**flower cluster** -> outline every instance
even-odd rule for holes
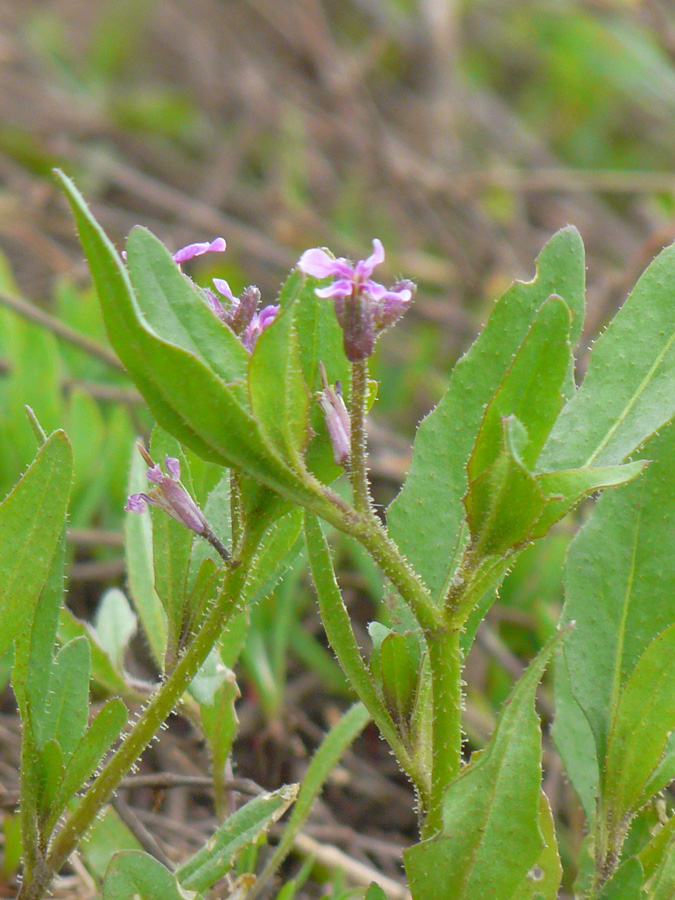
[[[320,279],[333,278],[332,285],[315,290],[318,297],[332,299],[336,315],[343,332],[345,353],[352,363],[368,358],[372,354],[375,342],[380,333],[399,319],[411,303],[414,290],[413,283],[404,279],[389,289],[371,278],[374,269],[384,261],[385,256],[382,242],[374,238],[372,255],[354,264],[344,258],[335,258],[323,249],[317,248],[307,250],[299,260],[298,266],[304,273]]]
[[[214,291],[208,288],[204,289],[210,307],[214,313],[223,321],[239,336],[244,347],[251,353],[259,336],[265,328],[273,322],[280,308],[278,305],[267,305],[261,311],[257,309],[260,299],[260,293],[257,287],[251,285],[245,289],[239,298],[235,297],[227,281],[219,278],[214,278],[213,283],[218,293],[229,301],[227,305],[222,302]]]
[[[236,333],[246,350],[252,352],[258,337],[274,320],[279,310],[278,305],[268,305],[258,312],[260,293],[256,286],[248,286],[239,298],[235,297],[227,281],[214,277],[213,282],[216,291],[209,288],[203,289],[209,306],[216,316]],[[221,236],[209,242],[195,242],[180,249],[173,254],[174,261],[179,265],[207,252],[223,252],[226,248],[226,242]],[[225,297],[228,303],[223,303],[220,297]]]

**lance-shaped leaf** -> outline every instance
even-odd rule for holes
[[[197,900],[195,895],[187,894],[180,887],[174,874],[152,857],[140,850],[124,850],[115,854],[111,860],[106,873],[102,894],[102,900],[155,900],[160,897],[164,900]]]
[[[143,318],[127,271],[113,246],[91,214],[71,181],[61,173],[57,174],[70,203],[99,296],[110,341],[160,424],[205,459],[227,466],[232,465],[252,474],[264,483],[298,500],[307,499],[309,491],[300,478],[288,469],[265,442],[255,421],[243,404],[244,396],[239,386],[225,383],[213,369],[189,350],[160,337]]]
[[[447,393],[436,408],[422,423],[417,434],[409,476],[401,493],[389,510],[388,521],[391,534],[433,593],[443,593],[454,568],[454,555],[464,514],[462,500],[467,488],[466,469],[486,407],[498,389],[541,308],[553,293],[565,300],[572,317],[570,342],[577,341],[583,320],[585,270],[582,242],[576,230],[568,228],[555,235],[542,251],[537,261],[537,275],[532,282],[515,284],[496,305],[482,333],[454,370]],[[565,388],[566,397],[574,390],[570,373]]]
[[[594,739],[587,719],[572,693],[564,654],[560,653],[554,664],[555,682],[555,717],[552,733],[555,745],[565,765],[565,771],[580,800],[588,822],[592,822],[596,813],[596,804],[599,791],[599,769]]]
[[[182,273],[165,246],[147,229],[137,226],[130,233],[127,243],[127,261],[130,277],[141,312],[152,329],[160,337],[173,344],[184,348],[200,359],[226,383],[245,380],[249,356],[235,334],[207,307],[202,294],[195,284]]]
[[[279,819],[295,800],[298,792],[298,785],[287,785],[274,792],[256,797],[238,810],[225,821],[202,849],[176,871],[176,875],[181,885],[190,890],[205,891],[226,874],[231,868],[238,853],[245,847],[253,843],[268,830],[271,824]]]
[[[496,897],[511,897],[541,856],[545,841],[539,827],[539,811],[541,784],[541,736],[539,720],[535,708],[535,691],[552,653],[562,635],[558,634],[531,664],[520,680],[502,713],[487,748],[447,789],[443,807],[443,829],[440,835],[404,851],[405,866],[414,900],[492,900]]]
[[[89,705],[90,654],[88,641],[82,637],[77,637],[62,647],[55,658],[49,682],[49,693],[44,714],[39,718],[40,726],[35,735],[39,750],[50,740],[55,739],[62,751],[64,763],[67,763],[85,731],[87,724]]]
[[[565,573],[566,593],[563,622],[574,620],[577,624],[565,645],[564,653],[572,694],[588,720],[593,735],[600,767],[604,766],[609,738],[623,689],[649,644],[675,620],[675,496],[672,490],[672,476],[675,466],[675,427],[670,426],[644,447],[644,455],[653,461],[642,475],[630,484],[605,495],[599,500],[590,518],[570,546]],[[576,729],[564,706],[557,713],[556,735],[568,730],[571,737]]]
[[[535,475],[537,484],[548,499],[545,507],[530,535],[530,540],[545,536],[553,525],[562,518],[584,498],[595,492],[606,488],[618,486],[630,482],[642,472],[647,464],[644,460],[621,465],[586,469],[576,469]]]
[[[675,271],[675,245],[663,251],[643,274],[627,301],[595,345],[583,385],[565,408],[556,424],[544,449],[540,463],[547,470],[577,467],[613,465],[627,458],[675,414],[675,323],[672,288]]]
[[[63,597],[65,553],[65,529],[63,525],[51,568],[27,629],[15,639],[12,684],[22,723],[21,758],[21,804],[20,811],[21,831],[24,859],[27,865],[32,865],[37,858],[39,840],[38,813],[44,810],[45,795],[44,783],[58,783],[60,775],[51,780],[45,769],[45,761],[40,759],[36,737],[44,728],[44,721],[48,714],[49,684],[52,673],[54,648],[58,619]]]
[[[255,900],[261,890],[269,881],[292,848],[295,840],[310,812],[315,800],[322,790],[327,779],[345,752],[368,723],[370,716],[362,703],[355,703],[330,730],[315,753],[304,777],[294,806],[279,843],[262,871],[256,887],[252,893],[251,900]]]
[[[98,635],[89,624],[75,617],[69,609],[64,606],[61,610],[58,627],[58,642],[63,645],[77,637],[85,637],[89,643],[91,658],[91,678],[95,685],[105,693],[111,695],[136,697],[134,690],[128,686],[121,672],[116,669],[111,658],[98,641]],[[117,627],[117,633],[120,638],[126,628],[120,623]],[[136,619],[127,604],[129,615]],[[131,619],[127,618],[127,629]]]
[[[495,458],[470,485],[465,500],[469,529],[478,554],[484,557],[505,555],[512,549],[524,544],[545,507],[546,499],[535,478],[523,464],[521,454],[528,441],[527,432],[515,416],[509,416],[500,422],[502,432],[501,447]]]
[[[249,366],[249,387],[252,410],[267,441],[294,468],[301,468],[301,455],[309,438],[309,420],[310,398],[303,374],[299,341],[295,320],[295,303],[291,304],[278,313],[273,322],[265,329],[256,342]]]
[[[653,835],[649,841],[640,851],[638,855],[644,871],[645,881],[653,877],[667,856],[672,856],[675,849],[675,816],[671,816]]]
[[[563,403],[563,385],[569,367],[570,353],[569,341],[570,315],[568,307],[559,297],[552,296],[542,306],[498,389],[486,408],[468,466],[469,482],[475,480],[495,461],[502,449],[502,420],[513,415],[524,426],[527,438],[521,448],[522,462],[528,468],[532,469]]]
[[[675,896],[675,845],[671,844],[667,849],[664,855],[660,866],[649,889],[649,900],[672,900]]]
[[[47,831],[54,827],[70,800],[91,776],[112,744],[120,735],[127,721],[128,712],[123,700],[116,698],[107,702],[99,712],[75,748],[66,767],[50,808],[47,824]]]
[[[649,784],[650,777],[659,764],[671,733],[675,727],[675,628],[675,624],[656,637],[641,657],[622,689],[616,708],[609,734],[603,781],[603,801],[609,806],[611,819],[618,825],[628,816],[639,809],[650,797],[644,793],[647,785],[651,791],[660,791],[666,784]]]
[[[530,869],[510,900],[557,900],[562,874],[562,868],[559,856],[556,838],[554,820],[546,795],[541,791],[539,805],[539,825],[544,842],[544,846],[537,861]]]
[[[29,627],[43,587],[50,571],[65,518],[72,479],[72,456],[65,433],[57,431],[45,443],[19,483],[0,505],[0,656],[4,653],[16,636]]]
[[[103,596],[96,612],[95,623],[95,633],[97,642],[89,638],[89,649],[95,651],[98,643],[98,647],[103,649],[109,662],[113,665],[115,673],[124,673],[124,656],[130,640],[136,632],[137,618],[133,612],[126,597],[122,591],[116,588],[110,588]],[[99,658],[98,662],[100,678],[101,661]],[[92,677],[96,677],[93,670],[93,658],[92,661]]]

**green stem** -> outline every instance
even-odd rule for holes
[[[121,781],[136,762],[141,753],[152,741],[163,723],[174,709],[213,647],[227,622],[238,610],[238,601],[243,588],[254,548],[251,548],[240,566],[229,571],[217,602],[202,626],[171,674],[157,691],[139,719],[79,802],[54,839],[44,865],[36,870],[31,881],[24,881],[17,900],[41,900],[55,874],[59,871],[90,827]]]
[[[354,496],[354,504],[357,510],[361,512],[370,511],[372,507],[369,488],[367,466],[367,442],[365,425],[368,381],[368,364],[366,359],[357,361],[352,364],[352,381],[350,403],[351,437],[351,450],[349,467]]]
[[[429,807],[422,831],[422,838],[428,838],[441,831],[443,825],[442,814],[443,799],[446,789],[459,776],[461,764],[462,727],[461,722],[462,698],[462,661],[460,645],[460,631],[457,627],[428,634],[427,639],[432,680],[433,702],[433,748],[431,793]]]

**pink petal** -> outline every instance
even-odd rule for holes
[[[176,458],[166,456],[165,461],[165,465],[167,470],[172,478],[176,481],[180,481],[180,476],[181,472],[180,465],[180,461]]]
[[[210,242],[198,242],[187,245],[174,253],[173,258],[176,263],[180,264],[200,255],[210,252],[223,252],[226,248],[226,242],[221,236]]]
[[[351,295],[353,288],[353,282],[350,280],[341,279],[336,281],[331,285],[325,288],[316,289],[315,293],[317,297],[324,299],[338,297],[345,298]]]
[[[381,264],[385,258],[385,254],[382,242],[378,239],[373,239],[373,253],[365,260],[359,262],[356,267],[356,275],[361,280],[369,279],[375,267]]]
[[[229,284],[226,280],[219,278],[214,278],[213,283],[219,293],[224,296],[228,298],[231,302],[235,302],[236,298],[234,296]]]
[[[334,259],[325,251],[319,248],[314,248],[304,252],[298,263],[298,268],[307,274],[317,278],[323,278],[332,276],[337,277],[351,277],[353,271],[351,266],[344,258]]]

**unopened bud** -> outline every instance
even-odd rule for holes
[[[323,386],[323,390],[319,396],[319,402],[325,417],[326,424],[333,451],[335,463],[342,466],[348,465],[351,449],[351,426],[349,414],[344,402],[339,381],[333,388],[328,382],[324,365],[320,362],[320,369]]]

